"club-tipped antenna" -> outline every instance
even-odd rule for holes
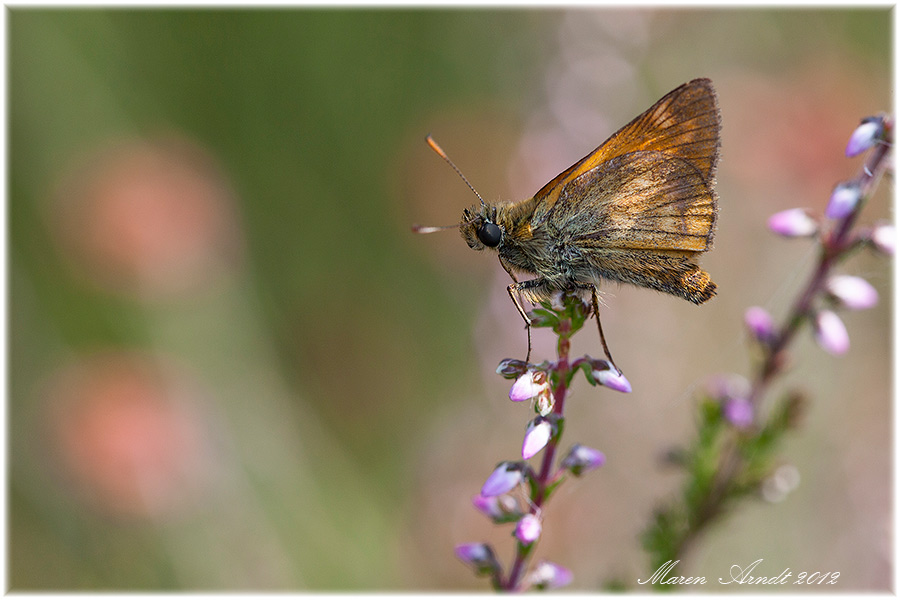
[[[442,158],[449,164],[471,190],[479,199],[483,207],[486,205],[482,197],[467,179],[460,170],[451,160],[447,155],[433,139],[429,133],[426,137],[426,141],[431,148]]]

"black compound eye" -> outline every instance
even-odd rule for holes
[[[477,230],[477,235],[480,241],[486,246],[491,247],[495,247],[500,243],[502,230],[496,224],[488,222],[484,222]]]

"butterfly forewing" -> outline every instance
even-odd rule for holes
[[[616,157],[636,151],[657,151],[686,160],[697,169],[705,181],[712,181],[718,156],[720,120],[715,92],[709,79],[696,79],[677,88],[662,98],[649,109],[616,132],[598,148],[545,185],[535,196],[551,204],[558,199],[561,184],[579,176]]]
[[[601,148],[603,156],[599,157],[600,162],[609,158],[638,150],[653,150],[686,160],[697,168],[705,180],[710,180],[714,173],[718,154],[719,130],[719,114],[714,91],[709,79],[697,79],[673,90],[645,112],[612,136]]]
[[[542,189],[535,198],[538,202],[531,223],[537,226],[546,225],[554,231],[578,232],[570,241],[581,246],[609,249],[660,250],[702,252],[708,249],[713,238],[716,214],[716,199],[712,179],[718,152],[719,116],[714,92],[708,80],[698,79],[677,88],[616,133],[592,154],[578,162]]]

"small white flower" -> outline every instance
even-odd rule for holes
[[[876,225],[871,234],[871,240],[874,246],[882,253],[889,256],[893,256],[895,251],[896,241],[896,230],[893,224],[883,223]]]
[[[817,233],[819,226],[817,222],[812,218],[807,210],[799,208],[794,208],[775,213],[769,218],[767,223],[770,230],[780,235],[787,237],[808,237]]]
[[[567,585],[572,581],[573,576],[570,570],[549,561],[541,561],[529,575],[527,580],[530,585],[539,589],[552,589],[562,587]]]
[[[754,306],[747,309],[745,313],[745,324],[753,335],[756,340],[764,341],[768,340],[773,336],[775,328],[773,320],[770,314],[762,307]]]
[[[630,393],[632,390],[631,384],[623,374],[614,368],[598,370],[592,371],[592,375],[599,384],[624,393]]]
[[[878,301],[878,294],[874,287],[865,280],[859,277],[847,275],[835,275],[826,284],[827,291],[845,307],[854,310],[861,310],[870,308],[876,305]]]
[[[522,457],[527,460],[544,448],[552,437],[553,429],[551,422],[543,417],[537,417],[529,423],[524,439],[522,449]]]
[[[831,354],[838,355],[846,353],[849,348],[850,341],[848,333],[842,321],[834,312],[827,310],[822,310],[817,313],[815,319],[815,338],[820,347]]]
[[[883,128],[883,120],[874,116],[863,120],[861,124],[855,129],[846,147],[845,154],[848,158],[860,154],[874,145],[877,139],[881,136]]]
[[[523,481],[522,464],[507,461],[499,464],[485,482],[481,491],[481,496],[488,497],[502,495],[512,490]]]
[[[542,525],[540,520],[535,514],[527,514],[518,521],[515,531],[515,535],[522,543],[527,545],[535,542],[540,536],[542,529]]]
[[[847,216],[855,209],[861,198],[861,192],[858,186],[854,184],[841,183],[836,186],[833,191],[828,205],[825,212],[825,216],[831,219],[841,219]]]

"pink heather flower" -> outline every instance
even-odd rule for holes
[[[495,518],[500,516],[499,496],[485,496],[479,495],[472,498],[472,502],[476,509],[491,518]]]
[[[883,127],[883,122],[881,118],[875,117],[870,117],[862,120],[861,124],[855,129],[849,141],[845,151],[846,157],[852,157],[862,153],[873,146],[882,133]]]
[[[875,226],[872,231],[870,239],[875,248],[884,254],[893,257],[896,243],[896,231],[894,225],[887,223],[882,223]]]
[[[808,237],[816,234],[819,227],[818,223],[812,218],[806,209],[797,208],[793,208],[776,213],[769,218],[767,223],[770,230],[777,234],[787,237]]]
[[[737,397],[726,399],[723,406],[723,415],[727,421],[739,429],[744,429],[750,427],[753,423],[754,414],[752,405],[746,398]]]
[[[545,447],[551,438],[553,433],[553,427],[551,421],[541,416],[532,420],[527,427],[522,448],[522,457],[527,460],[536,454]]]
[[[483,543],[468,543],[455,546],[455,555],[462,561],[472,567],[480,574],[489,574],[499,570],[499,565],[490,546]]]
[[[599,384],[624,393],[630,393],[632,390],[631,384],[623,374],[611,366],[605,369],[593,370],[592,374],[594,378]]]
[[[861,192],[858,186],[854,184],[842,183],[836,186],[833,191],[828,205],[825,212],[825,216],[831,219],[840,219],[846,217],[855,209],[861,198]]]
[[[758,306],[754,306],[747,309],[744,318],[746,325],[756,340],[765,341],[771,339],[774,334],[774,325],[771,315],[764,309]]]
[[[561,467],[568,469],[576,476],[604,465],[607,457],[600,451],[580,444],[575,444],[566,456],[561,462]]]
[[[515,529],[515,536],[522,544],[527,545],[534,543],[539,538],[542,528],[541,520],[535,515],[531,514],[525,514],[518,522]]]
[[[563,587],[571,583],[573,577],[571,571],[557,564],[547,561],[541,561],[528,576],[527,581],[530,585],[538,589],[553,589]]]
[[[550,387],[546,378],[546,374],[533,371],[528,371],[521,375],[514,383],[509,393],[510,400],[517,402],[529,400],[539,395]],[[541,379],[540,383],[536,380]]]
[[[485,482],[481,491],[481,495],[486,497],[502,495],[512,490],[523,481],[522,464],[507,461],[499,464]]]
[[[839,355],[845,353],[849,348],[849,337],[846,329],[840,318],[833,312],[829,310],[821,310],[816,314],[814,323],[815,333],[815,338],[819,346],[826,351],[834,355]]]
[[[826,284],[826,291],[840,302],[842,306],[854,310],[862,310],[874,307],[878,301],[878,294],[874,287],[862,278],[848,275],[835,275]]]
[[[465,562],[470,563],[483,562],[493,553],[486,544],[480,543],[467,543],[455,546],[455,552],[458,557]]]
[[[520,514],[519,508],[515,499],[508,495],[494,496],[487,497],[479,495],[472,498],[472,503],[476,509],[494,521],[506,520],[510,515],[514,516]]]

